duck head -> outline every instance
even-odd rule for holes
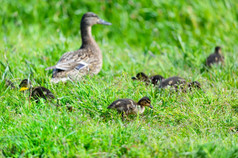
[[[146,97],[141,98],[138,103],[139,105],[144,106],[150,107],[152,110],[153,108],[151,105],[151,101],[148,97],[144,96]]]
[[[137,73],[136,77],[132,77],[132,80],[136,80],[147,81],[148,80],[148,76],[144,73],[142,72],[138,72],[140,73]]]
[[[221,47],[220,46],[216,46],[215,49],[215,53],[217,54],[221,54]]]
[[[91,12],[88,12],[84,14],[81,20],[81,27],[82,25],[85,26],[92,26],[96,24],[109,25],[111,25],[111,23],[105,21],[99,18],[96,14]]]
[[[20,86],[19,84],[20,90],[18,91],[24,91],[30,89],[32,86],[31,81],[28,79],[23,79],[20,84]]]

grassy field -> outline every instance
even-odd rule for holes
[[[236,132],[229,129],[238,126],[238,44],[238,0],[159,0],[102,1],[74,0],[64,1],[48,0],[0,0],[0,67],[1,71],[0,94],[0,157],[127,157],[238,157],[238,136]],[[54,84],[50,82],[51,72],[44,69],[55,64],[64,52],[75,50],[81,46],[80,27],[80,20],[83,14],[89,11],[95,12],[103,19],[112,23],[112,26],[93,26],[93,34],[103,53],[103,68],[97,76],[86,76],[83,81]],[[132,82],[131,77],[141,71],[151,75],[159,74],[165,77],[178,75],[190,81],[195,80],[200,81],[205,92],[197,91],[186,93],[172,93],[168,90],[159,90],[152,86],[147,86],[140,82]],[[28,95],[4,86],[4,79],[10,79],[17,85],[23,78],[31,78],[34,86],[41,85],[50,89],[60,101],[61,107],[57,107],[42,100],[39,104],[27,100]],[[152,100],[153,110],[147,108],[144,114],[140,116],[131,116],[128,121],[122,122],[119,115],[114,111],[107,110],[107,106],[117,98],[130,98],[137,100],[146,95]],[[209,70],[201,72],[206,57],[212,52],[217,45],[222,47],[226,65],[222,67],[216,66]],[[73,106],[73,111],[69,112],[66,107],[68,105]]]

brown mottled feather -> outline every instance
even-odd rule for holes
[[[39,100],[37,99],[42,98],[46,100],[49,99],[55,99],[55,98],[52,92],[48,89],[44,87],[38,86],[40,87],[36,87],[32,88],[32,92],[31,95],[35,100]]]
[[[138,103],[135,102],[131,99],[119,99],[115,101],[108,106],[108,109],[115,109],[119,112],[118,113],[126,114],[127,115],[131,114],[135,114],[139,113],[140,114],[144,112],[145,108],[145,106],[147,106],[151,108],[153,108],[150,104],[151,102],[149,98],[148,97],[145,97],[141,98],[138,102]]]
[[[174,77],[170,77],[161,81],[159,87],[160,88],[164,88],[168,86],[171,86],[176,88],[181,85],[185,85],[186,84],[186,80],[182,78],[177,76],[172,76]]]

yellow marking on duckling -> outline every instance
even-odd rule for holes
[[[19,91],[24,91],[30,89],[27,87],[21,87]]]
[[[169,81],[169,84],[172,84],[173,82],[174,81]]]

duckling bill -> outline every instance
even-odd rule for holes
[[[91,27],[94,25],[98,24],[107,25],[111,25],[111,23],[105,21],[99,18],[95,13],[89,12],[84,14],[81,20],[80,26],[81,34],[82,44],[79,50],[68,52],[62,55],[62,56],[56,65],[46,68],[46,70],[48,70],[53,69],[52,82],[56,83],[60,81],[73,80],[79,80],[84,76],[88,74],[93,75],[95,75],[99,73],[102,67],[102,54],[100,49],[96,42],[93,38],[91,31]]]
[[[42,98],[46,100],[49,99],[55,99],[55,97],[52,92],[48,89],[44,87],[40,86],[36,87],[32,87],[31,81],[27,79],[23,79],[25,80],[22,80],[19,86],[20,87],[20,91],[24,91],[23,92],[28,90],[30,91],[30,95],[29,96],[38,102],[40,97],[41,98]]]
[[[146,106],[152,108],[150,99],[147,97],[143,97],[137,102],[136,102],[131,99],[119,99],[110,104],[107,108],[110,109],[114,109],[118,111],[122,116],[123,121],[124,119],[124,115],[137,114],[142,114],[144,111]]]

